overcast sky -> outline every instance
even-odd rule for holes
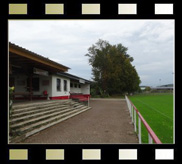
[[[174,69],[174,20],[11,20],[9,23],[9,41],[27,49],[71,68],[69,73],[88,79],[91,79],[91,67],[88,63],[88,57],[84,56],[88,52],[88,48],[94,44],[100,39],[106,40],[111,44],[119,44],[119,43],[128,48],[128,54],[134,58],[132,64],[136,69],[142,82],[141,85],[157,86],[160,85],[173,83]]]

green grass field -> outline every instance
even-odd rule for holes
[[[148,94],[129,96],[129,98],[137,108],[147,122],[161,141],[163,143],[173,143],[173,98],[173,94],[169,94]],[[148,143],[148,134],[143,124],[142,125],[142,143]]]

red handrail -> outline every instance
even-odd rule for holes
[[[134,107],[134,109],[137,113],[139,117],[143,123],[147,130],[150,135],[156,144],[162,144],[162,143],[151,128],[141,114],[131,101],[129,98],[128,99],[133,107]]]

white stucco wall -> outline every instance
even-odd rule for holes
[[[69,93],[70,91],[70,79],[63,77],[55,75],[52,75],[52,93],[51,97],[60,96],[67,96],[71,94]],[[58,77],[61,81],[61,91],[57,91],[57,79]],[[64,91],[64,80],[67,80],[67,91]]]
[[[43,91],[47,90],[45,91],[47,91],[49,96],[52,95],[52,80],[51,76],[45,77],[47,76],[36,76],[39,77],[39,84],[40,88],[39,91],[34,91],[34,95],[43,95]],[[44,83],[45,81],[49,81],[49,85],[45,85]]]
[[[74,85],[75,83],[74,81],[73,85],[74,86],[70,88],[70,92],[73,93],[79,93],[86,94],[90,94],[90,84],[84,84],[77,83],[77,87],[76,89]],[[81,85],[81,88],[78,87],[79,84]]]
[[[84,94],[90,94],[90,84],[82,84],[81,87],[81,92]]]
[[[47,90],[47,91],[50,97],[51,94],[52,96],[52,88],[51,90],[52,84],[52,80],[51,76],[45,76],[33,75],[33,79],[35,77],[39,77],[39,91],[33,91],[33,95],[42,95],[43,97],[43,91],[46,90]],[[15,92],[28,92],[27,89],[27,80],[28,76],[24,75],[15,75],[13,76],[15,80]],[[48,81],[48,85],[45,85],[45,81]],[[16,97],[22,97],[20,96],[16,95],[18,96]]]
[[[43,97],[43,91],[46,90],[47,90],[49,98],[50,97],[67,96],[69,96],[71,91],[71,93],[79,93],[86,94],[90,94],[90,85],[88,84],[80,84],[81,86],[81,88],[78,87],[79,83],[74,82],[73,85],[73,87],[70,87],[70,79],[68,78],[63,77],[55,75],[44,76],[38,75],[33,75],[33,77],[39,77],[39,91],[33,91],[33,94],[36,95],[42,95]],[[24,75],[17,75],[13,76],[15,79],[15,92],[28,92],[26,88],[27,86],[27,80],[28,76]],[[57,91],[57,79],[58,77],[61,81],[61,91]],[[67,80],[67,91],[64,91],[64,80]],[[75,88],[74,84],[76,83],[77,84],[77,88]],[[19,95],[17,95],[17,97],[22,97]],[[48,82],[48,84],[45,83]]]
[[[73,93],[81,93],[81,88],[79,88],[79,83],[73,82],[72,81],[73,87],[70,87],[70,92]],[[76,89],[75,84],[77,84],[77,88]]]

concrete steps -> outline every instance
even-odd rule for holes
[[[55,101],[48,101],[41,103],[35,103],[21,104],[15,105],[13,106],[13,110],[11,118],[9,121],[10,136],[9,141],[11,143],[16,143],[20,142],[30,136],[40,131],[72,117],[87,110],[91,108],[76,102],[75,102],[71,100],[57,100]]]
[[[61,105],[59,106],[58,107],[54,106],[50,107],[46,108],[47,107],[36,110],[36,108],[31,110],[19,112],[13,112],[12,118],[11,121],[12,121],[17,118],[21,118],[28,115],[29,116],[34,114],[38,114],[43,112],[50,111],[61,107],[60,106],[63,108],[62,109],[65,107],[67,108],[67,106],[62,106]]]

